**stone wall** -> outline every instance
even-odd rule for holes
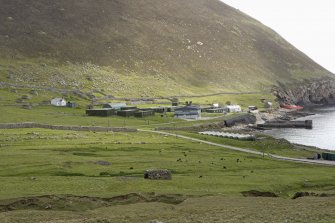
[[[137,130],[138,129],[124,128],[113,128],[109,127],[91,126],[73,126],[53,125],[34,123],[8,123],[6,124],[0,124],[0,129],[8,129],[29,128],[41,128],[57,130],[81,131],[104,132],[136,132]]]

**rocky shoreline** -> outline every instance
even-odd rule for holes
[[[293,110],[284,109],[280,108],[272,111],[268,113],[261,113],[255,114],[257,120],[255,124],[263,124],[266,122],[285,121],[291,121],[295,120],[299,118],[315,115],[314,113],[306,112],[305,111]]]
[[[278,86],[273,87],[272,91],[273,95],[275,95],[277,99],[280,104],[296,105],[300,105],[306,107],[312,107],[326,105],[335,104],[335,79],[330,76],[325,78],[306,80],[289,84],[283,84],[279,83]]]

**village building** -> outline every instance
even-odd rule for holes
[[[272,104],[273,106],[272,102],[270,102],[266,101],[265,103],[264,101],[264,108],[268,109],[272,108]]]
[[[103,105],[103,108],[108,108],[116,110],[121,110],[122,107],[126,107],[127,106],[126,103],[107,103]]]
[[[166,113],[167,111],[167,107],[151,107],[150,109],[155,111],[157,113]]]
[[[116,110],[108,108],[101,108],[97,109],[88,109],[86,110],[86,114],[89,116],[96,116],[103,117],[107,117],[111,116],[116,115]]]
[[[224,108],[227,113],[233,113],[242,112],[242,110],[240,106],[238,105],[228,105],[224,107]]]
[[[78,104],[74,102],[67,102],[66,107],[73,108],[79,107],[78,106]]]
[[[225,108],[219,107],[217,108],[211,108],[206,110],[207,113],[226,113]]]
[[[67,104],[66,100],[62,98],[55,98],[51,100],[51,105],[62,107],[65,107]]]
[[[201,108],[196,106],[187,106],[183,107],[177,108],[175,110],[174,116],[175,118],[186,119],[200,119],[201,117]]]

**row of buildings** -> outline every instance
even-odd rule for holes
[[[225,113],[223,114],[229,113],[233,113],[242,112],[241,106],[237,105],[227,105],[223,107],[213,105],[213,106],[208,107],[204,107],[194,106],[190,104],[187,105],[187,106],[176,108],[174,114],[175,118],[188,119],[199,119],[201,118],[201,114],[202,112],[211,113]]]
[[[160,107],[142,108],[138,108],[134,106],[128,106],[124,103],[110,103],[102,105],[102,108],[95,108],[86,110],[86,114],[89,116],[96,116],[107,117],[117,115],[117,116],[128,117],[134,116],[135,117],[145,117],[155,115],[155,113],[160,113],[164,116],[168,112],[173,112],[175,118],[186,119],[201,119],[201,112],[216,113],[223,113],[242,112],[241,107],[237,105],[229,105],[222,107],[205,107],[207,108],[192,105],[192,103],[187,103],[186,106],[174,106],[176,105],[170,106]]]
[[[151,109],[140,109],[135,106],[128,106],[124,103],[109,103],[103,105],[102,108],[98,108],[88,109],[86,110],[86,114],[89,116],[98,116],[103,117],[116,116],[114,115],[125,117],[132,117],[132,116],[140,118],[151,116],[155,115],[155,111]]]
[[[194,106],[191,102],[186,102],[186,106],[178,106],[178,104],[172,104],[172,106],[157,107],[145,108],[138,108],[135,106],[129,106],[125,103],[109,103],[103,104],[102,108],[94,108],[85,110],[88,116],[95,116],[106,117],[113,116],[132,117],[132,116],[141,118],[143,117],[152,116],[156,113],[166,114],[168,112],[174,112],[174,117],[182,119],[201,119],[201,112],[214,113],[234,113],[243,111],[239,105],[228,105],[221,107],[217,104],[207,107]],[[77,104],[73,102],[68,102],[63,98],[55,98],[51,100],[51,105],[62,107],[77,107]]]

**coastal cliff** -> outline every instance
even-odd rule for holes
[[[293,84],[287,85],[279,84],[273,88],[273,93],[277,98],[278,102],[281,104],[291,104],[307,106],[320,105],[335,104],[335,78],[325,78],[310,80],[305,80],[301,82],[297,82]]]

